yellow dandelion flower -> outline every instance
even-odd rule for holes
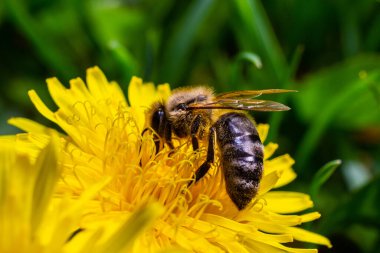
[[[109,240],[121,229],[129,235],[126,221],[134,215],[139,208],[157,203],[162,207],[162,212],[130,245],[127,252],[155,252],[165,249],[181,249],[191,252],[316,252],[316,249],[292,248],[289,243],[296,241],[316,243],[330,247],[329,239],[296,226],[319,218],[320,214],[316,212],[301,214],[296,213],[311,208],[313,204],[308,195],[302,193],[274,190],[292,181],[296,176],[292,169],[293,159],[288,155],[271,158],[278,145],[270,142],[265,146],[264,173],[258,193],[249,206],[240,212],[228,197],[218,159],[215,161],[207,175],[191,187],[186,187],[194,172],[205,159],[205,148],[200,148],[200,152],[193,152],[189,142],[183,141],[180,147],[173,152],[166,148],[156,154],[153,135],[147,134],[140,136],[145,123],[145,111],[155,101],[160,99],[165,100],[170,94],[169,84],[159,85],[156,90],[153,84],[143,84],[141,79],[133,77],[129,86],[129,106],[117,83],[109,82],[99,68],[95,67],[87,71],[87,85],[80,79],[71,80],[69,89],[65,88],[56,78],[47,79],[49,92],[59,109],[54,112],[47,108],[34,91],[29,92],[29,96],[39,112],[62,128],[66,135],[61,135],[62,143],[61,159],[62,171],[55,190],[56,199],[70,197],[71,202],[79,199],[89,189],[100,182],[105,182],[98,190],[92,200],[82,205],[84,214],[77,226],[84,231],[76,234],[69,242],[73,245],[79,245],[88,242],[95,236],[100,241]],[[30,133],[46,134],[47,128],[25,119],[13,118],[10,123]],[[265,141],[269,126],[260,123],[257,127],[261,140]],[[112,242],[118,244],[124,239],[119,233]],[[96,233],[99,229],[103,231],[102,236]]]
[[[82,229],[78,229],[81,220],[85,214],[83,206],[94,198],[97,192],[104,186],[104,181],[94,185],[81,194],[80,198],[73,200],[69,198],[54,198],[54,193],[61,171],[61,165],[59,164],[61,147],[58,135],[51,131],[48,135],[33,133],[10,136],[0,136],[0,235],[0,252],[5,253],[29,252],[33,253],[68,252],[120,252],[131,247],[136,236],[162,213],[162,208],[156,204],[137,209],[130,219],[124,222],[123,226],[112,234],[109,239],[102,241],[97,241],[103,231],[99,228],[88,238],[71,242],[71,238]],[[31,123],[25,120],[26,124]]]

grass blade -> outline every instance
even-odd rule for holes
[[[185,60],[189,53],[197,32],[202,25],[207,25],[204,21],[215,1],[213,0],[200,0],[192,2],[192,3],[182,19],[176,27],[175,31],[172,35],[167,44],[166,50],[163,56],[163,66],[160,72],[160,76],[165,79],[166,82],[171,83],[176,83],[185,69]]]
[[[283,88],[286,89],[294,89],[292,81],[295,75],[299,65],[304,49],[304,47],[300,45],[296,49],[294,53],[289,67],[287,76]],[[285,113],[272,113],[269,120],[269,125],[271,126],[269,132],[268,136],[268,140],[276,140],[279,134],[279,131],[281,123],[286,115]],[[290,94],[282,94],[277,101],[286,105]],[[303,94],[298,94],[301,95]]]
[[[320,138],[325,130],[329,124],[339,112],[347,104],[349,104],[352,99],[359,94],[365,89],[368,89],[370,85],[378,79],[380,75],[380,72],[377,72],[370,74],[364,79],[360,79],[349,86],[345,89],[337,96],[333,99],[329,100],[325,107],[321,109],[318,115],[316,116],[311,124],[309,129],[304,136],[299,146],[298,151],[295,156],[298,165],[296,168],[298,171],[306,165],[312,153],[315,149],[318,143]]]
[[[240,53],[239,53],[236,58],[233,65],[232,64],[230,79],[230,83],[233,84],[237,83],[239,72],[239,68],[240,64],[239,63],[246,61],[253,64],[256,68],[260,69],[262,67],[262,63],[260,57],[256,54],[251,52],[245,51]]]
[[[276,85],[281,85],[283,81],[287,68],[286,61],[281,48],[278,42],[267,17],[264,9],[259,0],[238,0],[236,1],[231,1],[233,8],[236,12],[236,15],[239,23],[236,27],[238,35],[240,35],[241,39],[244,44],[246,50],[257,52],[261,57],[263,61],[264,67],[268,69],[270,75],[275,77]],[[239,31],[245,31],[242,33]]]
[[[24,2],[19,0],[6,0],[5,3],[6,8],[13,22],[31,43],[34,47],[36,51],[41,58],[46,64],[50,68],[58,72],[66,78],[70,77],[76,72],[74,66],[66,56],[60,49],[51,39],[38,24],[27,11]]]
[[[138,64],[133,56],[128,50],[127,48],[120,44],[120,42],[116,40],[112,40],[107,43],[108,48],[111,52],[113,57],[114,57],[115,61],[117,61],[121,69],[122,69],[123,79],[124,82],[128,82],[131,78],[135,74],[139,73],[138,68]]]
[[[317,200],[317,196],[321,187],[331,176],[335,171],[338,166],[341,165],[342,161],[340,160],[333,160],[321,167],[314,176],[310,186],[310,194],[313,201]]]

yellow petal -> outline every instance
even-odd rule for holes
[[[171,94],[171,92],[170,85],[167,83],[159,85],[157,87],[157,93],[158,99],[167,100]]]
[[[124,252],[127,248],[132,246],[135,240],[143,231],[147,229],[161,216],[163,212],[163,208],[158,204],[150,204],[140,209],[137,209],[127,221],[107,240],[104,244],[99,246],[95,251],[100,253],[105,252]]]
[[[262,195],[266,193],[272,189],[276,184],[280,177],[278,172],[277,171],[273,171],[273,172],[267,175],[264,175],[260,183],[260,187],[259,190],[258,195]]]
[[[218,226],[223,227],[228,229],[232,229],[240,232],[251,233],[252,233],[257,230],[252,227],[246,225],[227,218],[217,215],[210,214],[206,214],[202,216],[202,219],[212,224],[218,224]],[[208,229],[212,228],[210,227],[210,225]]]
[[[144,85],[142,79],[137,77],[133,76],[130,82],[128,89],[128,99],[132,107],[147,107],[151,105],[155,100],[155,86],[151,83],[145,83]]]
[[[291,227],[290,226],[287,230],[291,232],[295,239],[317,244],[324,245],[330,248],[332,247],[331,243],[327,238],[323,236],[306,230],[301,228]]]
[[[32,120],[25,118],[13,117],[15,118],[10,118],[8,121],[9,124],[14,126],[26,132],[30,132],[42,134],[50,134],[48,133],[52,130],[47,127]]]
[[[266,160],[272,156],[277,149],[278,148],[278,144],[276,144],[271,142],[266,145],[265,144],[264,151],[264,160]]]
[[[110,81],[108,87],[109,98],[117,102],[121,102],[121,105],[125,106],[127,105],[127,101],[121,88],[119,84],[113,81]]]
[[[286,155],[279,156],[270,160],[265,160],[264,163],[264,175],[273,172],[271,171],[276,171],[279,173],[280,177],[275,187],[279,187],[287,184],[296,178],[296,174],[295,173],[291,167],[294,163],[294,161],[288,154],[284,154]]]
[[[281,244],[277,243],[273,243],[267,244],[256,241],[254,242],[246,242],[246,244],[252,248],[253,252],[278,253],[282,253],[286,252],[291,253],[316,253],[319,252],[315,249],[301,249],[288,247],[284,246]]]
[[[300,216],[301,220],[302,218],[302,223],[309,222],[317,219],[320,218],[321,214],[320,216],[320,213],[316,212],[311,212],[313,213],[309,213],[301,215]]]
[[[69,110],[72,105],[77,101],[75,97],[71,96],[68,91],[61,83],[57,78],[49,78],[46,80],[49,92],[53,100],[59,108],[63,108],[65,110]]]
[[[119,85],[115,82],[109,82],[102,71],[97,67],[92,68],[88,69],[86,77],[88,87],[90,94],[90,96],[85,97],[85,100],[79,100],[79,102],[85,103],[88,101],[93,106],[102,109],[97,111],[98,115],[102,113],[107,116],[105,117],[114,116],[116,112],[117,114],[120,107],[127,107],[127,102],[121,89]],[[81,91],[81,94],[87,94],[83,90],[83,83],[76,81],[72,82],[79,90],[75,90],[75,94]]]
[[[264,143],[267,137],[269,130],[269,125],[267,124],[258,124],[257,127],[257,129],[261,142]]]
[[[78,100],[79,101],[85,101],[92,97],[89,91],[86,86],[86,85],[81,78],[70,79],[70,90],[72,90],[73,94]]]
[[[33,210],[32,217],[32,229],[36,230],[40,223],[44,213],[48,205],[50,199],[53,193],[54,187],[59,176],[60,170],[58,166],[58,162],[60,155],[60,143],[58,135],[52,135],[49,144],[41,152],[36,162],[36,167],[38,170],[37,176],[33,191],[33,202],[32,206]]]
[[[96,100],[106,100],[108,94],[107,90],[108,82],[103,72],[97,67],[95,67],[87,69],[86,80],[90,93],[93,95]]]
[[[173,238],[178,245],[183,248],[190,251],[197,251],[202,252],[206,249],[210,252],[217,252],[215,253],[224,252],[220,248],[213,245],[207,240],[202,235],[192,231],[185,227],[180,227],[176,228],[165,222],[159,221],[157,226],[158,226],[164,235],[170,238]]]
[[[278,213],[292,213],[299,212],[312,207],[314,203],[310,200],[310,196],[306,194],[295,192],[274,191],[270,191],[265,195],[265,199],[267,203],[267,208],[272,211]]]
[[[286,167],[281,173],[281,175],[279,179],[274,187],[274,188],[278,188],[288,184],[294,180],[297,176],[297,175],[291,167]]]
[[[34,90],[30,90],[28,93],[29,96],[32,102],[38,111],[45,117],[51,121],[56,123],[55,117],[53,112],[49,109],[48,108],[42,101]]]

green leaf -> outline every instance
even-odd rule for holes
[[[51,69],[57,71],[66,78],[71,77],[75,71],[74,65],[71,60],[60,47],[61,44],[57,43],[48,31],[41,24],[31,13],[30,14],[24,1],[18,0],[6,0],[5,3],[6,9],[13,23],[30,42],[41,59]]]
[[[274,85],[278,86],[282,84],[287,68],[286,61],[281,48],[277,40],[267,16],[263,7],[259,0],[238,0],[230,2],[236,14],[236,20],[231,20],[236,23],[234,26],[236,33],[244,50],[253,51],[260,55],[263,62],[263,69],[266,73],[266,76],[273,79]]]
[[[236,56],[234,64],[232,65],[231,72],[231,78],[230,83],[232,84],[237,83],[237,80],[240,73],[239,72],[239,66],[244,62],[246,61],[253,64],[256,68],[260,69],[262,67],[262,63],[260,58],[257,54],[250,52],[246,51],[240,53]]]
[[[332,212],[321,220],[321,225],[319,231],[323,234],[330,234],[342,229],[346,229],[351,225],[356,223],[363,224],[367,226],[373,226],[379,228],[380,212],[379,204],[380,198],[380,177],[378,176],[373,178],[370,182],[349,196],[349,198],[343,201],[339,201],[342,199],[336,199],[337,204]]]
[[[184,13],[182,18],[175,27],[174,33],[170,36],[165,48],[163,56],[163,64],[160,75],[167,83],[176,83],[185,70],[185,63],[195,40],[197,33],[202,25],[208,25],[204,22],[212,7],[215,2],[214,0],[198,0],[192,2],[187,11]]]
[[[4,8],[5,10],[4,5],[4,1],[0,1],[0,25],[1,25],[4,15]]]
[[[256,68],[260,69],[262,67],[262,63],[260,58],[257,54],[250,52],[242,52],[238,54],[237,59],[237,60],[241,60],[241,61],[245,60],[252,63]]]
[[[87,15],[87,21],[90,25],[91,31],[93,34],[97,44],[103,48],[106,48],[109,42],[116,40],[125,43],[129,46],[140,46],[144,44],[140,42],[144,37],[144,33],[140,32],[147,29],[147,18],[140,8],[127,8],[125,5],[112,3],[105,1],[98,2],[94,1],[88,1],[81,7]]]
[[[290,80],[294,80],[295,75],[297,70],[300,63],[302,54],[303,54],[304,48],[302,45],[298,46],[293,54],[288,71],[287,76],[285,79],[287,80],[282,88],[287,89],[296,89],[293,84],[295,83]],[[270,116],[269,122],[270,128],[268,136],[268,140],[277,140],[281,123],[286,115],[286,113],[272,113]],[[280,103],[287,104],[290,93],[287,94],[282,94],[276,101]],[[296,94],[296,96],[298,95],[300,94]]]
[[[340,166],[342,162],[341,160],[333,160],[326,164],[321,168],[318,170],[316,174],[315,174],[310,186],[310,194],[313,201],[317,201],[317,196],[321,187],[331,176],[334,173],[338,166]]]
[[[123,80],[127,81],[131,79],[132,76],[137,74],[137,71],[138,65],[131,53],[116,40],[115,40],[108,42],[108,47],[110,50],[115,59],[123,70],[122,72],[123,74]]]
[[[300,92],[300,96],[294,96],[296,112],[302,121],[306,122],[313,122],[315,117],[319,115],[326,107],[349,89],[355,83],[359,82],[371,73],[376,72],[380,72],[380,57],[376,55],[359,55],[339,64],[332,66],[308,76],[305,80],[302,80],[302,86],[299,88]],[[349,130],[359,129],[366,126],[380,124],[380,104],[379,102],[380,82],[376,81],[368,84],[365,88],[354,94],[351,99],[340,105],[339,112],[331,120],[331,124],[337,127]],[[365,110],[367,108],[372,110]]]
[[[317,100],[313,100],[307,101],[309,107],[313,107],[316,111],[313,115],[312,122],[310,123],[310,127],[302,139],[295,157],[298,165],[298,170],[304,167],[308,161],[312,153],[315,149],[320,139],[327,127],[343,113],[348,110],[349,106],[355,102],[359,94],[362,94],[370,89],[368,88],[375,83],[379,83],[380,71],[374,71],[371,73],[367,73],[365,77],[354,80],[337,94],[333,94],[331,91]],[[353,119],[357,116],[354,111],[349,111]],[[379,109],[374,109],[375,113],[379,113]],[[350,122],[346,120],[345,124],[350,124]],[[322,103],[318,104],[319,99],[320,99]],[[301,105],[296,108],[300,109]],[[303,95],[303,91],[299,92]],[[297,98],[303,96],[296,96]],[[362,111],[356,113],[358,114],[362,112]],[[380,117],[376,119],[380,120]]]

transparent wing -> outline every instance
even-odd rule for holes
[[[231,98],[239,99],[240,98],[253,98],[266,94],[276,94],[280,93],[297,92],[296,90],[275,89],[266,89],[264,90],[249,90],[235,91],[227,92],[216,95],[216,100],[220,99]]]
[[[192,110],[197,109],[226,109],[241,110],[264,111],[285,111],[290,109],[289,107],[280,103],[274,101],[253,99],[264,94],[270,94],[292,92],[297,92],[294,90],[271,89],[269,90],[252,90],[236,91],[224,93],[217,95],[216,96],[213,102],[207,103],[195,103],[188,105],[188,109]]]
[[[253,99],[249,100],[235,100],[225,99],[210,103],[202,104],[192,104],[187,107],[191,110],[198,109],[226,109],[241,110],[264,111],[285,111],[291,109],[287,106],[282,104],[274,101],[264,100],[259,100]]]

